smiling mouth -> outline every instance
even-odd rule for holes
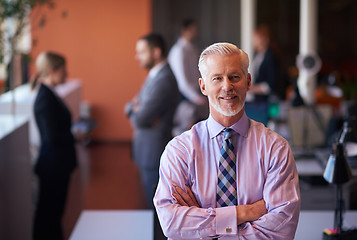
[[[220,99],[227,100],[232,100],[238,97],[236,96],[228,96],[224,97],[220,97]]]

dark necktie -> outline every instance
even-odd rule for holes
[[[224,141],[221,150],[221,156],[219,164],[218,178],[217,185],[217,198],[216,196],[217,203],[217,207],[221,207],[237,205],[237,199],[236,168],[236,157],[234,153],[234,147],[231,141],[231,135],[232,129],[228,128],[224,132]]]

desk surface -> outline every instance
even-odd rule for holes
[[[23,115],[9,115],[5,114],[7,115],[0,115],[0,140],[4,138],[13,132],[28,121],[28,117],[27,117]]]
[[[84,210],[81,214],[73,231],[70,237],[70,240],[96,240],[100,239],[111,240],[125,239],[136,240],[153,240],[153,222],[154,216],[152,210]]]
[[[299,222],[295,237],[295,240],[317,240],[322,239],[323,230],[326,228],[333,228],[334,215],[334,211],[301,211],[300,214]],[[344,216],[343,225],[344,223],[344,228],[348,229],[353,228],[357,228],[357,211],[347,211]]]

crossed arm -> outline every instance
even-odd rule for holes
[[[267,210],[265,205],[265,201],[262,199],[252,204],[246,205],[240,205],[236,206],[237,223],[238,225],[245,222],[248,222],[257,220],[265,214],[267,213]],[[197,207],[200,208],[200,207],[194,195],[191,190],[187,185],[186,188],[187,193],[182,189],[179,187],[175,187],[176,193],[173,193],[173,195],[181,206],[193,207]]]
[[[196,162],[184,161],[187,148],[179,147],[181,139],[177,139],[168,145],[161,159],[160,178],[154,202],[164,233],[172,239],[186,239],[213,238],[219,236],[229,239],[240,236],[246,239],[293,239],[298,221],[300,200],[297,173],[292,161],[290,149],[287,154],[280,154],[282,157],[272,159],[279,162],[279,164],[272,163],[270,168],[265,177],[256,182],[256,186],[239,185],[240,193],[240,205],[215,208],[215,198],[214,181],[210,182],[213,177],[202,170],[202,166],[191,165]],[[200,172],[200,181],[189,173],[189,168]],[[212,168],[210,162],[206,162],[205,168]],[[253,181],[254,177],[247,175],[248,181]],[[252,174],[256,171],[251,169]],[[262,194],[257,193],[262,190]]]

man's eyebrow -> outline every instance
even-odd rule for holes
[[[229,75],[233,75],[234,74],[238,75],[242,75],[242,73],[238,71],[233,71],[229,73]]]
[[[220,73],[215,73],[215,74],[210,75],[210,77],[215,77],[223,75]]]

